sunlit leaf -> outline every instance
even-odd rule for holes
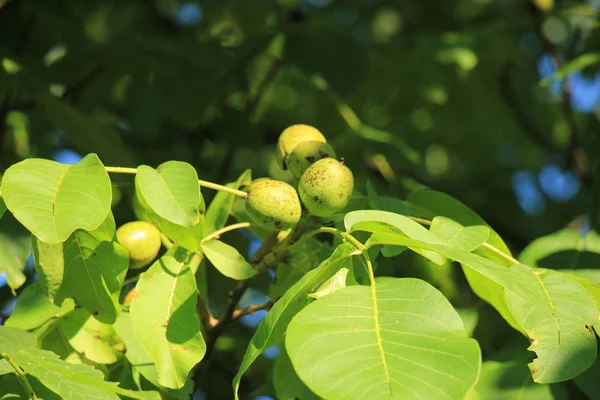
[[[200,330],[200,323],[196,309],[197,299],[197,291],[194,272],[188,264],[189,253],[184,249],[176,247],[168,252],[143,273],[136,287],[138,294],[131,302],[130,313],[134,334],[150,355],[158,371],[158,382],[163,386],[175,389],[183,387],[191,368],[201,360],[206,350],[206,346]]]
[[[77,309],[59,320],[60,327],[66,339],[73,348],[90,360],[99,364],[111,364],[117,361],[118,350],[112,346],[120,342],[112,326],[108,324],[104,324],[98,321],[90,315],[90,313],[83,309]]]
[[[34,282],[22,291],[17,300],[14,311],[5,323],[5,326],[17,328],[25,330],[30,330],[38,327],[47,321],[53,318],[59,318],[74,309],[74,304],[72,300],[68,300],[63,303],[61,307],[56,306],[46,295],[38,282]]]
[[[119,296],[129,263],[129,257],[127,252],[118,242],[114,241],[115,231],[115,222],[111,212],[103,224],[97,229],[90,232],[81,230],[76,231],[64,244],[64,275],[62,284],[56,295],[55,303],[60,305],[65,298],[73,298],[76,304],[86,309],[97,319],[101,322],[111,324],[115,322],[120,307],[118,303]]]
[[[183,226],[190,227],[196,224],[200,221],[199,207],[203,204],[201,197],[196,170],[188,163],[177,161],[169,161],[162,164],[155,169],[145,165],[138,167],[135,180],[136,185],[146,202],[157,215],[172,223]]]
[[[26,280],[23,270],[31,249],[31,234],[17,221],[9,213],[0,220],[0,274],[5,273],[7,282],[10,288],[14,291],[24,284]]]
[[[465,227],[449,218],[443,217],[434,217],[430,230],[443,240],[447,246],[470,252],[474,250],[487,241],[491,230],[486,226],[471,226]]]
[[[101,162],[95,154],[89,154],[75,165],[67,165],[48,160],[30,158],[13,165],[6,170],[2,180],[2,194],[8,208],[23,225],[42,241],[49,243],[64,242],[76,229],[95,230],[105,220],[110,210],[112,195],[110,180]]]
[[[40,285],[50,299],[54,299],[62,283],[64,275],[64,243],[49,244],[42,241],[35,237],[32,237],[32,245],[36,271],[39,279]]]
[[[286,347],[293,365],[300,378],[317,394],[328,399],[382,399],[399,398],[462,399],[477,379],[481,360],[480,350],[476,341],[467,337],[461,320],[448,301],[440,292],[424,281],[411,278],[400,279],[379,278],[374,288],[363,286],[349,286],[316,301],[301,311],[292,319],[286,334]]]
[[[236,196],[230,193],[222,191],[218,191],[208,207],[206,212],[204,224],[204,234],[207,235],[225,226],[229,217],[232,212],[233,206]],[[236,181],[228,184],[225,186],[235,189],[239,189],[242,185],[250,183],[252,179],[251,170],[246,170],[240,175]]]
[[[444,193],[428,189],[423,189],[409,193],[408,202],[416,206],[413,214],[419,217],[432,218],[436,216],[442,216],[453,220],[465,227],[478,226],[490,226],[477,213],[458,200]],[[483,276],[478,272],[468,268],[463,270],[473,291],[481,298],[493,306],[511,326],[518,330],[522,330],[508,309],[502,287]],[[510,266],[511,262],[485,247],[479,247],[474,252],[492,260],[501,265]],[[507,255],[511,255],[510,251],[502,239],[491,227],[487,242]],[[427,214],[420,214],[419,210]]]
[[[202,248],[207,259],[224,275],[233,279],[240,280],[245,280],[255,275],[256,271],[252,267],[239,252],[237,249],[216,239],[213,239],[202,243]]]
[[[597,345],[595,334],[592,328],[600,318],[600,314],[592,296],[584,287],[566,276],[550,270],[532,269],[521,264],[510,269],[519,273],[520,284],[527,285],[537,292],[539,298],[547,302],[546,307],[541,308],[522,297],[507,289],[506,297],[511,311],[532,341],[529,350],[536,352],[537,357],[530,365],[534,381],[538,383],[550,383],[568,380],[589,368],[596,359]]]
[[[358,230],[374,232],[381,231],[392,231],[401,232],[412,238],[427,243],[436,243],[443,244],[443,240],[418,223],[402,215],[383,211],[364,210],[360,211],[354,211],[346,214],[344,221],[347,232]],[[445,263],[446,259],[437,253],[419,248],[412,248],[410,249],[422,255],[438,265]]]
[[[236,399],[238,399],[238,390],[242,376],[252,364],[265,350],[281,341],[292,318],[311,301],[308,295],[343,267],[348,266],[353,248],[346,244],[341,244],[329,258],[325,260],[315,269],[307,273],[280,298],[261,322],[252,338],[244,356],[238,372],[233,381],[233,386]]]

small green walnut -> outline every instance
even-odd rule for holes
[[[301,215],[301,205],[296,190],[290,185],[284,182],[270,179],[261,179],[253,183],[249,188],[245,206],[246,211],[251,220],[258,225],[267,229],[278,230],[287,229],[296,225],[300,219]]]
[[[130,260],[129,269],[137,269],[145,267],[153,261],[157,256],[161,246],[160,232],[158,228],[149,222],[143,221],[134,221],[125,224],[118,228],[116,232],[118,242],[127,250]]]
[[[287,168],[287,160],[290,154],[291,154],[298,144],[308,141],[315,141],[323,143],[327,142],[323,134],[317,129],[311,126],[302,124],[296,124],[285,129],[280,135],[278,141],[276,157],[278,165],[285,171]]]
[[[300,197],[306,209],[312,214],[319,217],[328,217],[345,208],[349,201],[354,187],[354,179],[352,171],[342,163],[332,158],[326,158],[316,162],[308,168],[301,178],[298,187]]]
[[[298,144],[287,159],[287,166],[290,172],[295,178],[300,179],[304,172],[315,162],[321,159],[328,158],[335,158],[336,156],[335,152],[331,146],[327,143],[316,141],[307,141]]]

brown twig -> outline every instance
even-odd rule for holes
[[[277,299],[272,299],[264,303],[260,304],[255,304],[248,306],[244,308],[235,310],[231,317],[231,321],[235,321],[247,315],[253,315],[257,311],[270,309],[276,302],[280,298],[275,298]]]

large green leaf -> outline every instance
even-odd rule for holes
[[[60,305],[65,298],[73,298],[76,304],[86,309],[100,322],[111,324],[115,322],[120,306],[118,302],[120,293],[129,263],[129,257],[127,252],[115,239],[115,222],[111,212],[103,224],[97,229],[90,232],[81,230],[76,231],[64,244],[64,275],[62,284],[55,297],[55,303]]]
[[[308,295],[316,289],[340,269],[351,263],[351,254],[354,249],[349,245],[341,244],[329,258],[325,260],[315,269],[307,273],[278,300],[260,324],[252,338],[244,356],[238,372],[233,381],[233,386],[236,400],[238,398],[238,391],[241,378],[252,364],[265,350],[281,341],[292,318],[311,301]]]
[[[402,215],[384,211],[366,210],[361,211],[354,211],[347,213],[344,219],[345,228],[349,232],[356,230],[365,230],[369,231],[388,230],[381,226],[384,224],[394,228],[412,238],[427,243],[435,243],[444,244],[443,240],[418,223]],[[437,253],[419,248],[412,248],[410,249],[422,255],[438,265],[445,263],[446,259]]]
[[[89,312],[83,309],[77,309],[59,320],[59,325],[65,338],[73,348],[90,360],[99,364],[111,364],[117,361],[118,351],[114,346],[120,342],[112,326],[112,325],[101,323],[91,316]]]
[[[286,333],[286,347],[293,365],[300,378],[319,396],[329,399],[388,399],[392,398],[463,399],[478,377],[481,359],[480,349],[476,341],[467,337],[462,321],[446,298],[432,286],[424,281],[412,278],[399,279],[381,278],[376,281],[375,287],[351,286],[339,290],[311,304],[293,318]]]
[[[34,236],[32,242],[34,261],[40,284],[46,294],[50,299],[54,299],[62,283],[64,275],[64,261],[65,261],[63,249],[65,243],[59,243],[51,244],[43,242]]]
[[[506,295],[510,310],[532,341],[529,349],[536,352],[537,357],[530,365],[534,381],[538,383],[550,383],[563,381],[573,378],[590,367],[596,359],[597,345],[595,334],[592,328],[600,318],[600,314],[592,296],[585,288],[575,281],[552,270],[532,269],[523,265],[519,265],[511,268],[520,275],[520,284],[528,286],[537,292],[538,298],[546,300],[548,306],[541,308],[507,289]]]
[[[155,364],[158,371],[158,382],[165,387],[177,389],[184,386],[189,372],[204,356],[206,348],[200,329],[200,322],[196,311],[197,291],[194,272],[188,264],[189,254],[184,248],[174,247],[158,260],[142,275],[136,287],[139,295],[132,300],[130,311],[134,334],[148,352]]]
[[[142,195],[136,179],[136,188],[134,200],[134,208],[136,211],[136,216],[141,219],[151,222],[158,227],[160,231],[166,235],[169,239],[173,241],[175,245],[180,246],[195,252],[201,252],[200,242],[204,235],[204,219],[201,215],[198,223],[189,227],[179,225],[161,217],[151,208]]]
[[[36,328],[52,318],[59,318],[71,311],[74,307],[74,302],[70,300],[64,301],[61,307],[56,306],[45,294],[39,282],[34,282],[23,290],[19,295],[14,310],[11,315],[6,321],[5,326],[28,330]]]
[[[148,352],[134,335],[130,315],[128,312],[121,312],[114,326],[116,331],[125,344],[126,348],[125,356],[133,368],[134,372],[138,372],[151,383],[156,386],[160,386],[157,375],[157,369],[152,358]],[[183,388],[174,390],[172,389],[161,387],[161,392],[162,390],[175,399],[182,400],[190,399],[190,395],[193,390],[193,382],[189,378]]]
[[[50,121],[56,128],[63,131],[71,144],[76,147],[79,151],[84,153],[91,152],[97,152],[102,159],[106,162],[115,165],[127,166],[132,164],[130,154],[124,146],[118,131],[113,127],[79,111],[58,98],[48,94],[40,96],[38,100]]]
[[[591,328],[598,320],[600,315],[593,297],[585,288],[567,276],[551,270],[535,269],[522,264],[511,268],[507,268],[479,255],[444,246],[422,244],[423,248],[431,249],[474,270],[504,288],[506,295],[506,302],[515,321],[533,341],[530,349],[538,352],[538,358],[531,367],[535,382],[548,383],[557,382],[571,378],[589,367],[596,357],[596,342]],[[408,241],[413,246],[417,246],[416,241],[397,234],[377,233],[371,237],[370,242],[378,244],[396,244],[405,245]]]
[[[14,353],[24,349],[36,346],[36,340],[34,335],[28,332],[15,328],[3,326],[0,326],[0,351],[4,353]]]
[[[495,361],[483,361],[480,375],[476,385],[469,394],[466,399],[471,400],[523,400],[527,399],[544,400],[568,400],[567,390],[559,384],[551,385],[544,385],[536,384],[531,377],[530,372],[525,363],[518,361],[509,361],[505,362]]]
[[[49,243],[64,242],[76,229],[95,230],[105,220],[110,210],[112,195],[111,183],[102,163],[95,154],[88,154],[76,165],[67,165],[48,160],[31,158],[13,165],[6,170],[2,180],[2,194],[8,208],[23,225],[42,241]]]
[[[524,249],[519,256],[519,260],[525,264],[537,267],[556,270],[586,279],[600,285],[600,235],[594,231],[590,231],[587,235],[583,236],[577,231],[571,230],[562,230],[535,240]]]
[[[6,273],[6,279],[9,286],[13,291],[22,286],[26,280],[23,270],[31,249],[31,235],[13,216],[9,214],[0,219],[0,274]]]
[[[0,386],[2,389],[0,392],[0,400],[11,399],[16,400],[25,399],[29,399],[30,397],[23,387],[21,382],[18,379],[16,374],[12,374],[5,377],[0,381]],[[42,384],[37,378],[28,375],[27,379],[33,391],[39,400],[62,400],[62,398]]]
[[[279,356],[278,356],[274,366],[273,379],[273,385],[278,399],[319,400],[319,397],[314,394],[299,378],[294,369],[286,349],[283,347]]]
[[[202,248],[205,256],[222,274],[233,279],[240,280],[244,280],[248,279],[257,273],[239,252],[237,249],[216,239],[213,239],[202,243]]]
[[[230,193],[222,191],[218,191],[208,207],[206,212],[204,226],[204,234],[207,235],[225,226],[229,217],[232,212],[233,207],[236,196]],[[248,169],[241,174],[236,181],[228,184],[226,186],[234,189],[238,189],[242,186],[250,183],[252,179],[252,175],[251,170]]]
[[[136,185],[146,202],[156,214],[168,221],[181,226],[191,227],[200,221],[199,207],[203,204],[201,197],[196,170],[188,163],[177,161],[169,161],[162,164],[155,169],[145,165],[138,166],[136,177]]]
[[[422,189],[410,193],[408,197],[410,204],[416,206],[414,215],[427,218],[432,218],[439,216],[450,218],[465,227],[478,226],[490,226],[477,213],[458,200],[444,193],[428,189]],[[493,306],[511,326],[518,330],[522,330],[508,309],[502,287],[474,270],[462,268],[473,291],[481,298]],[[491,227],[489,237],[486,242],[510,256],[510,251],[502,239]],[[480,247],[474,251],[502,265],[511,266],[510,262],[487,248]],[[422,210],[425,214],[421,214],[418,210]]]

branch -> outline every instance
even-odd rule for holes
[[[38,399],[27,378],[26,374],[14,360],[5,353],[0,353],[0,356],[4,357],[7,361],[13,368],[19,381],[30,399],[34,400]]]
[[[280,298],[275,298],[277,299],[272,299],[264,303],[260,304],[254,304],[246,307],[242,309],[235,310],[231,317],[231,321],[235,321],[247,315],[253,315],[257,311],[270,309],[276,302]]]

